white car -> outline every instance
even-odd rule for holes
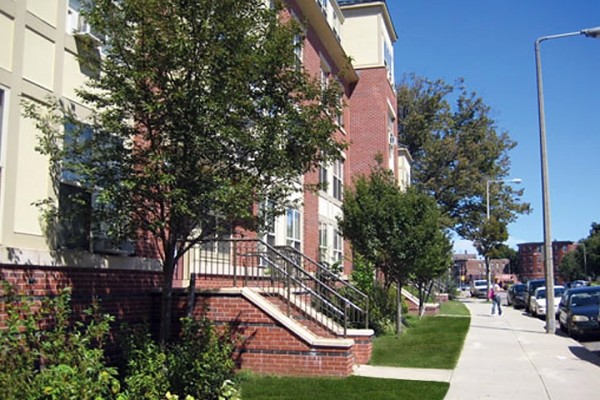
[[[536,288],[534,294],[530,298],[530,302],[529,306],[531,313],[534,317],[542,316],[546,316],[546,286],[542,287]],[[554,286],[554,314],[557,315],[558,311],[558,306],[560,302],[562,295],[565,290],[564,286]]]

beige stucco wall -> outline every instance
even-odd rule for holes
[[[27,0],[27,10],[41,19],[46,23],[52,26],[57,26],[57,14],[58,2],[54,0]]]
[[[352,57],[354,67],[358,69],[379,66],[383,66],[383,52],[380,33],[380,17],[376,14],[376,9],[370,8],[360,8],[360,9],[344,11],[345,20],[343,26],[342,44],[349,56]]]
[[[35,151],[37,131],[34,121],[21,117],[19,135],[19,140],[17,150],[19,155],[16,172],[17,177],[15,191],[16,195],[15,214],[19,217],[15,219],[15,233],[20,233],[41,236],[42,232],[40,224],[39,211],[32,203],[36,202],[48,197],[50,184],[48,170],[48,158]]]
[[[3,43],[0,47],[0,67],[8,71],[12,71],[12,56],[13,52],[14,32],[14,20],[4,14],[0,13],[0,37]]]
[[[54,86],[55,51],[53,42],[27,27],[25,34],[24,58],[23,69],[23,77],[49,90],[53,90]]]

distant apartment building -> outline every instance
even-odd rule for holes
[[[544,254],[544,243],[540,242],[518,243],[518,252],[521,268],[521,277],[525,280],[545,278]],[[554,276],[559,278],[557,271],[560,264],[564,256],[569,252],[576,249],[577,245],[572,241],[553,241],[552,246],[553,262]]]
[[[453,272],[455,279],[455,281],[467,284],[474,280],[482,279],[486,279],[486,267],[485,260],[481,259],[478,259],[476,254],[463,254],[453,254]],[[510,273],[508,266],[511,262],[507,259],[490,259],[489,263],[490,267],[490,275],[492,280],[500,277]]]

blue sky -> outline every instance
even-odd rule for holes
[[[507,131],[518,144],[510,154],[512,165],[510,178],[522,178],[525,191],[523,200],[532,204],[533,211],[509,226],[509,245],[514,247],[518,243],[543,240],[540,149],[535,72],[534,41],[540,37],[600,26],[600,0],[387,0],[399,39],[395,46],[395,71],[397,80],[411,72],[433,79],[441,78],[450,83],[463,76],[467,88],[478,93],[492,109],[492,115],[500,131]],[[587,236],[592,222],[600,222],[600,62],[600,40],[576,36],[543,42],[541,50],[548,148],[551,227],[553,240],[578,240]],[[456,252],[473,248],[468,244],[458,240],[454,243]]]

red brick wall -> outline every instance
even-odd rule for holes
[[[396,98],[388,79],[385,67],[365,69],[359,71],[359,81],[351,95],[349,102],[350,108],[350,120],[349,133],[351,144],[349,151],[349,157],[351,161],[349,171],[350,179],[357,174],[369,174],[371,166],[375,165],[374,157],[378,153],[382,153],[384,166],[388,166],[389,147],[388,134],[388,121],[389,109],[388,102],[395,108]]]
[[[98,299],[103,311],[116,317],[118,321],[125,321],[131,323],[148,322],[151,327],[157,326],[159,320],[160,300],[158,291],[162,284],[162,272],[154,272],[127,270],[112,270],[69,267],[42,267],[0,266],[0,279],[8,282],[16,289],[17,293],[29,296],[39,300],[44,297],[59,294],[63,288],[70,287],[73,308],[79,311],[89,306],[94,299]],[[0,303],[0,324],[4,322],[6,317],[2,303]]]
[[[207,310],[208,317],[218,325],[225,326],[235,326],[240,336],[240,344],[236,353],[236,361],[239,368],[265,374],[319,376],[347,376],[352,372],[355,356],[352,348],[321,347],[311,346],[306,343],[245,299],[240,295],[230,295],[199,293],[194,313],[199,316],[203,309]],[[366,357],[361,353],[362,360]]]

